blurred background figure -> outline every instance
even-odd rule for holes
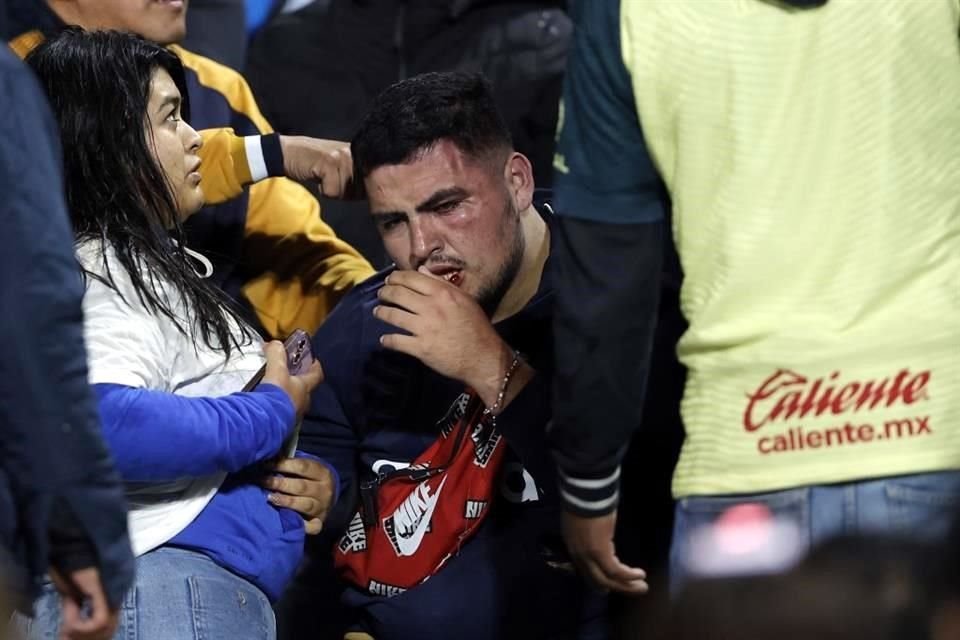
[[[818,547],[795,568],[784,573],[758,573],[712,578],[692,578],[670,605],[664,617],[648,637],[658,640],[897,640],[924,640],[930,638],[932,607],[927,579],[930,575],[931,549],[916,542],[898,538],[857,536],[836,538]]]
[[[4,341],[0,353],[0,615],[0,637],[13,609],[28,617],[44,576],[48,571],[63,599],[63,638],[105,639],[112,637],[122,596],[133,581],[133,558],[127,533],[126,507],[122,487],[101,438],[93,395],[88,385],[81,310],[82,286],[73,253],[73,244],[64,202],[60,151],[55,123],[39,87],[27,68],[7,50],[0,51],[0,100],[6,111],[0,127],[0,215],[5,227],[0,237],[0,330]]]
[[[934,640],[960,640],[960,517],[957,517],[949,534],[939,549],[928,576],[928,580],[932,583],[932,604],[934,608],[931,625],[932,636]]]
[[[788,519],[775,517],[765,505],[745,503],[730,508],[712,523],[701,526],[691,532],[685,547],[677,550],[680,556],[676,561],[691,575],[704,578],[745,574],[779,573],[792,568],[800,559],[806,551],[802,535],[796,523]]]
[[[244,68],[249,41],[278,14],[298,11],[310,4],[315,0],[191,0],[191,10],[187,17],[187,35],[183,42],[185,47],[232,68],[240,70]]]
[[[679,559],[688,579],[671,597],[664,593],[655,595],[654,613],[641,627],[622,637],[662,640],[796,640],[812,638],[831,640],[944,640],[958,636],[936,632],[936,628],[955,629],[954,610],[944,604],[958,581],[952,557],[957,543],[935,544],[897,536],[854,534],[830,538],[808,553],[799,527],[788,518],[777,516],[761,504],[742,504],[727,510],[715,522],[699,526],[688,538],[689,543]]]
[[[247,6],[253,0],[191,0],[189,13],[187,15],[187,34],[182,43],[184,47],[234,69],[242,70],[245,63],[248,39]],[[268,4],[266,0],[261,4]]]

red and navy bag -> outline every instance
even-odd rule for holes
[[[335,565],[344,579],[372,594],[392,597],[429,579],[475,532],[487,514],[497,486],[505,445],[491,420],[484,416],[484,404],[470,391],[462,394],[439,425],[441,433],[437,440],[407,468],[390,472],[362,484],[360,492],[361,505],[335,550]]]

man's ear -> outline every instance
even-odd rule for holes
[[[507,160],[505,167],[505,179],[518,211],[524,211],[532,205],[534,191],[535,187],[532,170],[532,165],[526,156],[518,152],[513,151]]]

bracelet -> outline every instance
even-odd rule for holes
[[[496,400],[492,406],[485,408],[482,414],[484,418],[489,418],[494,419],[496,414],[500,411],[510,380],[518,368],[521,361],[521,356],[519,350],[513,350],[513,359],[505,374]]]

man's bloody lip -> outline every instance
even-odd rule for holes
[[[459,286],[463,278],[462,269],[450,264],[443,264],[435,263],[434,265],[421,267],[420,270],[427,272],[432,276],[447,281],[455,286]]]

